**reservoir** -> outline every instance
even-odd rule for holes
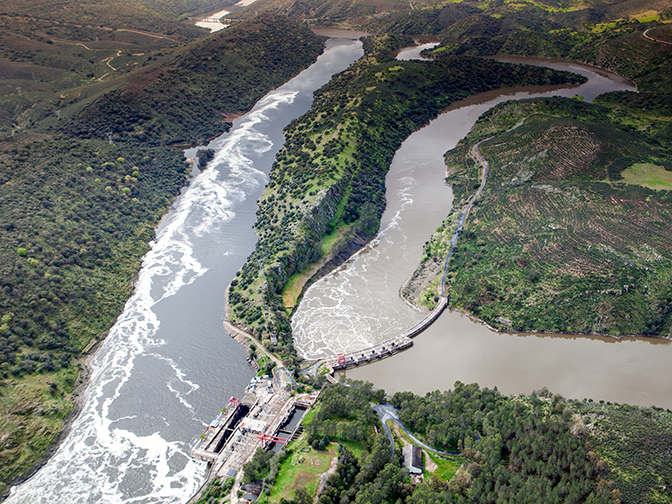
[[[363,349],[386,340],[413,326],[424,315],[404,303],[397,293],[420,260],[423,245],[451,209],[452,192],[442,183],[446,173],[442,155],[467,134],[480,115],[490,108],[506,100],[550,96],[582,96],[587,101],[604,92],[636,89],[632,83],[614,74],[590,67],[561,61],[523,58],[497,58],[503,61],[530,63],[583,74],[590,80],[582,86],[562,89],[534,88],[511,91],[494,90],[455,104],[428,125],[411,135],[396,153],[387,177],[387,206],[381,222],[381,231],[368,245],[340,267],[311,286],[306,292],[292,320],[296,349],[304,359],[316,359]],[[527,394],[544,386],[569,398],[587,398],[648,406],[672,407],[672,383],[661,379],[672,356],[670,341],[645,338],[617,339],[568,335],[500,334],[458,312],[446,310],[430,328],[415,338],[413,347],[388,359],[347,371],[349,378],[368,380],[389,393],[406,390],[421,394],[438,389],[449,389],[456,380],[495,388],[507,394]],[[399,55],[418,55],[409,51]]]
[[[194,177],[157,229],[156,238],[144,260],[131,298],[91,362],[92,373],[80,414],[55,454],[33,477],[13,490],[7,503],[186,503],[207,477],[207,465],[188,456],[191,443],[215,417],[231,396],[241,397],[254,372],[246,361],[245,349],[225,333],[222,324],[225,289],[258,241],[253,229],[257,200],[263,191],[274,159],[283,142],[283,128],[293,119],[308,111],[313,101],[313,92],[364,54],[359,40],[329,39],[324,53],[307,70],[260,100],[251,111],[235,121],[231,130],[209,144],[217,153],[206,170]]]

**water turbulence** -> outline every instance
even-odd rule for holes
[[[60,502],[150,503],[185,502],[206,479],[206,463],[192,460],[187,454],[190,444],[216,414],[230,395],[240,395],[253,373],[245,360],[245,351],[225,334],[222,325],[224,290],[257,241],[251,227],[255,220],[256,200],[264,188],[274,157],[282,143],[282,130],[292,119],[309,110],[313,91],[328,81],[332,74],[344,69],[362,54],[360,41],[329,40],[325,52],[315,64],[291,81],[262,99],[250,112],[235,121],[233,129],[210,144],[217,154],[207,170],[195,177],[158,228],[156,238],[144,259],[134,293],[91,363],[92,372],[80,414],[54,456],[27,482],[13,489],[7,503]]]
[[[450,210],[452,195],[442,181],[444,172],[443,155],[445,148],[442,128],[427,127],[413,134],[396,153],[386,180],[387,207],[382,219],[380,232],[370,243],[342,266],[316,283],[307,290],[292,321],[295,346],[301,357],[309,359],[325,357],[370,346],[395,336],[422,319],[423,315],[406,305],[397,294],[406,277],[413,271],[420,258],[421,246]]]
[[[459,312],[446,310],[439,319],[415,340],[412,348],[391,358],[347,371],[348,378],[368,380],[390,393],[409,390],[422,395],[433,390],[450,388],[457,379],[465,383],[476,382],[483,386],[496,387],[505,394],[529,393],[544,386],[567,397],[576,398],[592,398],[644,406],[672,407],[672,382],[659,379],[668,371],[672,346],[669,341],[646,338],[628,338],[618,341],[612,338],[582,336],[496,333]],[[633,84],[613,74],[571,63],[531,60],[536,64],[581,73],[590,79],[581,87],[544,93],[525,91],[492,91],[455,105],[427,127],[443,129],[445,150],[452,148],[459,139],[466,135],[481,114],[501,101],[551,95],[570,96],[579,95],[590,101],[600,93],[619,90],[636,90]],[[388,296],[377,305],[384,308],[388,302],[391,311],[395,311],[398,286],[377,295]],[[313,304],[323,288],[318,281],[313,292],[307,291],[305,302]],[[359,342],[356,338],[349,341],[343,335],[343,351],[357,350]],[[353,317],[376,317],[375,313],[360,311],[356,304],[349,309]],[[395,255],[387,265],[378,265],[378,271],[396,267]],[[403,328],[410,328],[416,318],[412,313]],[[324,278],[324,283],[336,284],[335,276]],[[405,231],[408,237],[416,231],[411,226]],[[414,210],[415,204],[406,211],[422,212],[421,206]],[[395,169],[393,165],[388,178],[395,179]],[[355,267],[358,257],[345,267]],[[421,244],[429,235],[415,240]],[[436,184],[443,173],[436,174]],[[339,291],[334,285],[331,292]],[[325,345],[321,352],[327,353]]]
[[[482,113],[503,101],[544,96],[582,96],[589,101],[602,92],[635,88],[630,82],[617,76],[578,64],[536,59],[507,58],[507,61],[531,63],[583,74],[590,80],[582,86],[543,92],[510,90],[490,92],[451,106],[448,110],[406,139],[394,157],[386,181],[387,206],[381,221],[381,231],[371,243],[336,270],[313,284],[306,292],[293,318],[292,325],[297,352],[305,359],[317,359],[357,351],[382,342],[401,333],[423,318],[423,314],[404,303],[398,294],[405,280],[412,274],[420,259],[423,245],[447,215],[451,207],[453,193],[444,185],[445,169],[443,154],[465,136]],[[416,47],[415,53],[401,50],[399,57],[406,58],[419,53]]]

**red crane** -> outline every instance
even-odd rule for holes
[[[287,439],[263,433],[264,434],[258,434],[258,438],[264,441],[276,442],[287,445],[288,441]]]

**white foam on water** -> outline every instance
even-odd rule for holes
[[[451,112],[445,113],[406,139],[396,154],[387,176],[388,194],[388,206],[383,216],[382,229],[376,238],[339,268],[311,285],[305,293],[292,319],[294,342],[298,355],[307,360],[323,358],[364,349],[396,335],[413,326],[421,317],[401,302],[398,293],[406,278],[391,281],[391,276],[403,266],[412,262],[424,243],[448,212],[441,214],[434,227],[427,230],[426,236],[418,241],[419,216],[428,221],[433,204],[428,203],[427,193],[442,180],[444,172],[443,153],[454,146],[459,137],[467,133],[481,114],[498,103],[508,100],[554,95],[571,97],[577,94],[590,101],[599,93],[624,89],[635,90],[632,84],[617,76],[576,64],[541,61],[542,65],[564,70],[569,69],[587,76],[589,81],[577,88],[538,93],[519,92],[503,95],[486,103],[465,107],[470,110],[469,120],[458,124],[452,122]],[[432,158],[436,156],[441,175],[437,180],[426,178],[419,186],[412,174],[431,167],[435,163]],[[404,152],[405,147],[422,137],[426,133],[428,141],[409,155]],[[443,128],[451,130],[436,145],[428,140]],[[411,50],[403,53],[412,59],[418,56]],[[526,63],[531,60],[523,58],[506,58]],[[460,132],[463,127],[463,132],[456,139],[452,130]],[[416,235],[414,244],[409,238],[410,233]],[[398,188],[390,194],[390,189],[393,185]],[[416,268],[414,263],[408,274]]]
[[[381,296],[381,292],[398,289],[388,277],[389,268],[394,268],[399,252],[407,246],[408,240],[403,224],[404,214],[412,208],[414,203],[413,190],[417,185],[416,179],[408,174],[397,178],[396,183],[398,187],[393,196],[394,201],[388,201],[390,210],[385,213],[380,231],[370,242],[336,270],[309,287],[292,319],[292,327],[295,346],[300,357],[307,359],[316,359],[363,349],[395,336],[404,330],[409,317],[413,320],[420,317],[409,309],[401,312],[390,310],[385,296]]]
[[[190,459],[184,442],[165,439],[159,431],[143,436],[118,425],[134,416],[114,417],[110,411],[133,373],[136,359],[141,356],[164,362],[173,372],[165,385],[190,418],[194,410],[187,397],[199,387],[176,362],[159,352],[165,341],[154,337],[161,323],[152,308],[159,302],[174,295],[183,287],[192,283],[207,271],[194,254],[192,239],[211,233],[235,218],[235,207],[246,198],[246,194],[266,181],[266,175],[254,167],[248,153],[262,154],[272,147],[272,141],[254,128],[268,118],[266,112],[294,100],[296,92],[281,90],[267,96],[248,114],[239,119],[231,133],[214,144],[217,153],[210,167],[200,174],[178,200],[165,220],[143,261],[134,292],[91,364],[93,371],[80,414],[56,453],[34,477],[12,490],[8,503],[124,503],[185,502],[204,481],[206,463]],[[142,482],[129,483],[124,480],[130,472]],[[229,169],[220,171],[214,168],[221,164]],[[179,470],[170,469],[172,465],[181,466]]]

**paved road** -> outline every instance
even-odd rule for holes
[[[670,46],[672,46],[672,43],[662,40],[651,37],[648,33],[652,28],[650,28],[643,32],[643,37],[651,41]]]
[[[394,439],[387,424],[387,420],[395,420],[395,417],[390,415],[384,406],[390,403],[385,403],[385,405],[378,405],[372,404],[373,409],[375,410],[381,421],[385,432],[390,442],[391,447],[392,455],[394,455],[395,449]]]
[[[411,433],[400,419],[395,407],[389,403],[384,403],[380,405],[374,405],[373,408],[380,418],[386,433],[391,442],[393,454],[394,452],[394,443],[392,435],[387,424],[387,420],[391,420],[397,423],[404,432],[412,439],[414,443],[423,448],[434,453],[445,455],[451,455],[458,456],[463,455],[459,452],[455,452],[438,450],[426,444],[418,439]]]
[[[446,281],[448,266],[460,233],[467,216],[475,201],[482,192],[486,183],[487,177],[489,170],[489,163],[481,154],[479,150],[480,145],[498,136],[500,134],[487,138],[477,143],[472,149],[472,153],[476,156],[479,163],[483,168],[482,183],[476,192],[469,201],[467,205],[461,213],[458,219],[457,226],[451,238],[449,251],[445,261],[442,279],[442,296],[446,298]],[[512,128],[502,133],[508,133],[523,125],[528,117],[524,117]]]

